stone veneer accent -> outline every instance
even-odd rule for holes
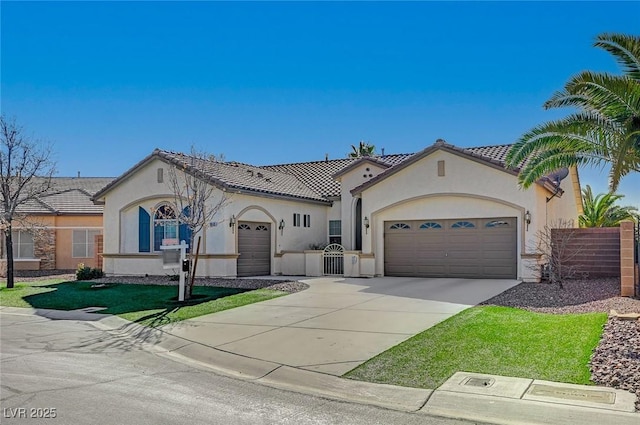
[[[34,237],[34,257],[40,259],[40,270],[52,270],[56,269],[56,236],[54,230],[43,230],[38,232]]]

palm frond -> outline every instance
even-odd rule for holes
[[[632,116],[640,116],[640,84],[636,81],[625,76],[613,76],[606,74],[585,71],[571,78],[565,86],[565,90],[554,94],[544,105],[546,109],[557,107],[576,107],[586,111],[590,111],[611,119],[623,121]]]
[[[623,198],[624,196],[612,192],[599,194],[594,197],[591,187],[588,185],[582,190],[583,206],[584,213],[578,219],[580,227],[609,227],[618,226],[621,221],[628,219],[637,220],[637,208],[628,206],[621,206],[615,205],[617,201]]]
[[[614,33],[605,33],[597,36],[594,46],[602,48],[611,53],[622,67],[624,73],[635,80],[640,81],[640,37],[636,36]]]
[[[569,107],[577,108],[579,112],[559,120],[540,125],[526,133],[511,147],[506,159],[506,166],[520,168],[519,183],[525,188],[556,169],[573,165],[597,165],[612,164],[609,173],[611,190],[615,190],[622,178],[629,173],[640,171],[640,37],[617,34],[601,34],[596,41],[596,46],[611,52],[626,71],[621,75],[584,71],[572,77],[565,85],[563,90],[557,92],[544,104],[544,108]]]
[[[552,171],[565,167],[569,167],[581,165],[593,165],[602,162],[602,159],[596,156],[579,152],[569,152],[559,149],[547,150],[538,154],[521,169],[518,178],[520,185],[525,188],[531,186],[532,184],[545,177]]]

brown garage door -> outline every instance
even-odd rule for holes
[[[517,272],[516,250],[517,230],[515,217],[499,218],[399,221],[385,221],[384,261],[385,275],[392,276],[442,277],[485,278],[516,278]]]
[[[238,222],[238,248],[239,256],[237,262],[237,276],[251,276],[270,275],[270,244],[271,238],[270,223],[246,222]]]

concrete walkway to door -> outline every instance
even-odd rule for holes
[[[229,353],[302,369],[340,376],[372,357],[467,308],[494,296],[518,284],[514,280],[439,279],[386,277],[369,279],[315,278],[301,280],[311,286],[307,290],[279,298],[199,317],[163,327],[164,332]]]

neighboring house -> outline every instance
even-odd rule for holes
[[[571,170],[561,186],[548,178],[524,191],[517,185],[517,170],[505,169],[503,161],[510,145],[461,148],[439,141],[419,153],[342,159],[258,167],[234,162],[211,162],[197,170],[231,200],[201,236],[203,241],[197,274],[205,276],[288,275],[317,275],[323,273],[319,253],[310,251],[310,246],[329,242],[342,244],[345,250],[344,274],[348,276],[409,276],[506,278],[536,280],[538,256],[535,252],[536,235],[540,230],[561,220],[576,220],[582,208],[577,170]],[[182,154],[156,150],[97,194],[93,199],[104,206],[104,269],[107,274],[164,274],[158,248],[164,239],[186,239],[176,220],[166,220],[168,203],[173,198],[165,177],[169,166],[178,165],[191,171]]]
[[[114,178],[78,177],[53,177],[51,184],[51,190],[37,199],[19,207],[17,211],[21,218],[13,223],[14,270],[74,270],[80,262],[88,266],[95,267],[95,236],[102,233],[102,206],[94,204],[91,200],[92,195],[111,182]],[[0,252],[2,259],[6,258],[6,248],[2,237]]]

